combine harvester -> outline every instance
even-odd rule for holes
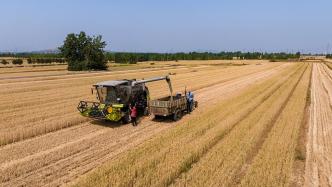
[[[184,112],[191,112],[197,105],[197,101],[193,101],[193,94],[190,102],[189,103],[185,93],[183,97],[180,93],[173,97],[173,92],[170,78],[168,75],[163,77],[158,77],[140,80],[132,79],[134,80],[118,80],[106,81],[95,84],[91,89],[92,95],[96,90],[96,97],[99,102],[85,101],[80,101],[77,108],[82,116],[98,119],[103,119],[108,121],[121,122],[125,124],[129,123],[131,121],[130,114],[130,106],[135,104],[139,115],[149,115],[151,111],[156,117],[163,116],[172,116],[173,120],[179,120]],[[145,83],[157,81],[160,81],[165,79],[170,89],[170,96],[156,100],[150,101],[149,90]]]

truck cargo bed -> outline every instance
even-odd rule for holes
[[[175,113],[176,110],[182,111],[186,109],[187,105],[187,101],[185,96],[174,96],[172,102],[170,96],[166,97],[150,101],[150,112],[155,115],[158,116],[168,116]]]

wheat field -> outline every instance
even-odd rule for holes
[[[110,63],[110,71],[72,73],[65,70],[65,65],[45,67],[0,68],[1,101],[0,110],[1,115],[0,128],[0,186],[194,186],[331,186],[331,168],[330,135],[332,91],[332,71],[330,62],[273,62],[254,60],[234,61],[190,61],[168,62],[144,62],[134,65],[121,66]],[[105,80],[143,78],[166,75],[170,73],[175,92],[183,92],[185,87],[189,90],[193,90],[200,105],[195,111],[176,122],[154,120],[152,116],[140,119],[137,127],[108,123],[81,117],[75,108],[80,100],[97,100],[90,92],[91,84]],[[158,98],[169,94],[167,83],[148,83],[152,98]]]

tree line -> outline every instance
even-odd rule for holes
[[[27,63],[30,64],[44,64],[59,63],[64,63],[62,64],[66,63],[65,59],[63,58],[29,58],[31,57],[27,58]]]
[[[272,53],[250,52],[239,52],[221,52],[217,53],[207,52],[200,52],[178,53],[141,53],[119,52],[103,52],[99,55],[104,55],[104,57],[101,57],[102,61],[107,62],[123,63],[136,64],[137,62],[152,61],[167,61],[190,60],[222,60],[243,59],[245,60],[250,59],[261,59],[275,61],[282,60],[295,59],[299,59],[301,54],[299,52],[294,54],[292,53]],[[19,53],[11,54],[0,54],[0,56],[12,57],[21,58],[26,58],[28,64],[39,64],[62,63],[67,63],[68,58],[64,58],[63,54],[39,54]],[[78,64],[74,62],[69,64],[71,64],[70,69],[91,69],[83,63]],[[98,66],[104,67],[100,69],[105,69],[107,65],[98,65],[93,69],[98,69]],[[16,58],[14,64],[22,64],[20,60],[18,62]],[[4,59],[1,64],[9,64]],[[332,55],[327,55],[327,58],[332,58]],[[84,54],[82,58],[80,59],[85,59]],[[73,60],[70,57],[69,60]]]
[[[294,54],[290,53],[272,53],[250,52],[243,52],[239,51],[237,52],[221,52],[217,53],[205,52],[200,52],[178,53],[129,53],[121,52],[111,53],[109,52],[105,54],[107,60],[112,61],[116,63],[134,63],[146,61],[167,61],[190,60],[221,60],[244,59],[256,59],[275,60],[300,59],[300,52]]]
[[[332,59],[332,54],[328,54],[327,53],[326,58],[328,58]]]
[[[6,56],[27,58],[29,64],[38,63],[49,63],[56,62],[63,63],[67,62],[68,66],[68,70],[74,71],[91,70],[103,70],[107,69],[107,63],[111,61],[117,63],[129,63],[134,64],[138,62],[149,61],[167,61],[190,60],[221,60],[244,59],[265,59],[273,61],[293,59],[299,59],[301,54],[298,52],[294,54],[292,53],[273,53],[251,52],[243,52],[239,51],[235,52],[221,52],[217,53],[207,52],[193,52],[185,53],[181,52],[177,53],[141,53],[119,52],[105,52],[106,42],[102,40],[102,35],[94,36],[90,36],[82,31],[78,34],[72,33],[68,34],[65,39],[63,45],[58,48],[61,53],[44,53],[40,54],[32,53],[14,53],[0,54],[0,56]]]
[[[13,65],[22,65],[23,64],[23,60],[19,58],[15,59],[14,59],[11,61]],[[1,64],[6,65],[10,63],[6,60],[4,59],[3,59],[0,61]]]
[[[29,58],[31,57],[27,58],[27,63],[30,64],[45,64],[58,63],[62,64],[66,63],[66,62],[64,58]],[[14,65],[22,65],[23,63],[23,59],[22,58],[18,58],[11,60],[11,62]],[[1,64],[5,65],[10,64],[7,60],[3,59],[0,62]]]
[[[60,52],[52,53],[35,53],[24,52],[20,53],[0,53],[0,57],[6,57],[23,58],[46,58],[44,59],[49,58],[62,58],[62,54],[58,53]]]

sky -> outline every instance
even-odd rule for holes
[[[133,52],[174,52],[207,51],[215,52],[224,51],[298,52],[307,53],[332,53],[332,0],[326,0],[207,0],[93,0],[0,0],[0,52],[11,52],[34,51],[49,49],[55,49],[62,45],[67,34],[83,31],[90,35],[102,35],[107,44],[106,50]]]

